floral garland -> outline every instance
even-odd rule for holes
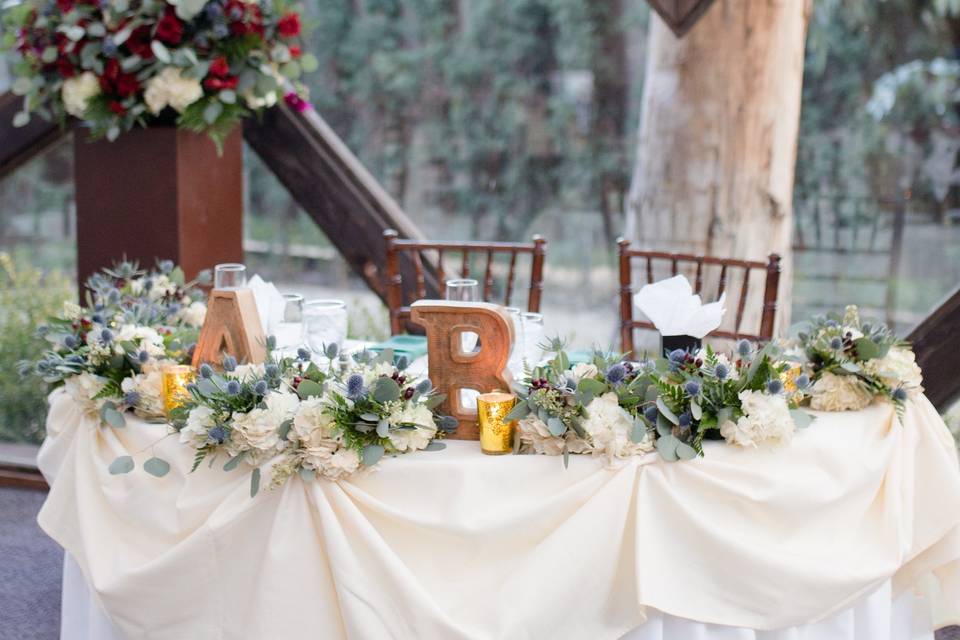
[[[222,362],[223,373],[218,373],[208,364],[200,365],[200,379],[189,387],[191,400],[173,413],[172,424],[180,433],[180,441],[195,448],[194,470],[208,457],[226,453],[225,472],[234,469],[243,461],[254,467],[251,474],[251,497],[259,491],[262,465],[273,460],[271,488],[280,486],[295,473],[306,479],[340,480],[363,468],[374,467],[384,455],[444,448],[437,440],[457,426],[454,419],[433,414],[444,398],[433,389],[429,380],[405,375],[403,362],[395,365],[390,350],[375,356],[366,351],[338,361],[337,345],[329,345],[327,351],[330,364],[325,370],[309,360],[310,354],[303,349],[298,357],[264,365],[239,365],[228,355]]]
[[[284,90],[284,84],[317,67],[316,57],[300,52],[300,16],[282,0],[30,0],[7,11],[3,47],[19,53],[13,92],[25,97],[23,110],[13,119],[16,126],[26,125],[32,112],[63,123],[68,115],[83,119],[93,136],[115,140],[122,132],[154,122],[176,122],[180,127],[208,133],[218,145],[247,113],[274,105]],[[289,99],[298,110],[304,100],[294,92]],[[303,94],[306,90],[298,84],[296,90]]]
[[[61,316],[52,318],[37,330],[52,346],[37,362],[24,363],[24,369],[32,369],[52,388],[62,386],[86,414],[114,427],[125,426],[124,412],[129,408],[145,419],[163,419],[162,369],[165,364],[188,362],[206,313],[206,307],[195,285],[210,278],[207,272],[188,284],[181,269],[169,261],[161,261],[155,270],[145,271],[132,262],[123,262],[92,276],[87,283],[86,307],[65,301]]]
[[[829,411],[859,410],[872,403],[875,397],[882,397],[893,403],[900,413],[906,400],[922,393],[922,373],[909,344],[898,339],[884,323],[862,322],[857,306],[848,306],[843,314],[832,313],[815,317],[799,327],[796,340],[787,341],[786,345],[810,373],[813,383],[810,393],[811,409]]]

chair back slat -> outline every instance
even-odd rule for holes
[[[695,289],[698,294],[703,295],[704,282],[712,282],[706,276],[706,267],[720,270],[717,282],[717,298],[728,290],[728,283],[736,292],[736,288],[730,282],[730,269],[742,269],[744,273],[742,283],[739,288],[733,330],[722,329],[712,332],[711,337],[730,339],[744,338],[759,341],[768,341],[773,338],[776,315],[780,273],[780,257],[776,254],[771,254],[766,262],[711,256],[631,249],[629,241],[621,238],[618,243],[620,287],[619,291],[621,351],[628,354],[634,352],[634,329],[656,329],[651,322],[634,320],[633,290],[633,260],[644,260],[647,284],[654,282],[654,262],[668,263],[672,276],[682,272],[688,275],[695,269]],[[763,299],[758,332],[743,331],[747,300],[750,292],[750,279],[753,272],[765,272]]]
[[[495,294],[499,298],[498,288],[495,284],[495,275],[502,273],[497,256],[504,253],[509,256],[504,295],[505,305],[509,306],[516,283],[516,274],[519,254],[529,254],[531,269],[527,311],[539,313],[543,288],[543,272],[546,250],[546,240],[535,235],[530,243],[508,242],[481,242],[425,241],[401,239],[395,230],[386,230],[384,234],[387,252],[385,280],[392,335],[400,334],[406,330],[406,324],[410,317],[410,301],[404,301],[403,274],[410,275],[410,270],[401,272],[401,254],[406,254],[409,259],[407,269],[411,268],[415,277],[415,286],[411,293],[422,299],[428,295],[427,278],[438,280],[437,285],[441,296],[445,297],[445,283],[448,271],[444,267],[444,257],[450,253],[461,253],[460,269],[461,277],[468,278],[471,274],[471,256],[486,254],[486,264],[483,274],[482,293],[484,301],[490,301]],[[437,265],[424,264],[437,252]]]

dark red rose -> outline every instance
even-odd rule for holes
[[[110,111],[118,115],[124,115],[127,111],[125,107],[118,101],[112,101],[108,104]]]
[[[208,89],[217,91],[219,90],[230,89],[232,90],[236,88],[238,84],[238,77],[217,78],[213,77],[208,77],[204,82],[204,86]]]
[[[66,56],[62,56],[57,59],[56,63],[57,73],[64,78],[70,78],[76,75],[76,69],[73,64]]]
[[[66,13],[70,11],[74,8],[74,0],[56,0],[57,7],[59,8],[62,13]]]
[[[160,21],[157,23],[156,38],[165,44],[174,45],[179,44],[183,35],[183,24],[175,14],[175,10],[168,7]]]
[[[131,54],[136,55],[145,60],[152,59],[154,56],[150,44],[152,38],[149,26],[143,25],[134,29],[128,39],[124,43]]]
[[[282,16],[278,22],[277,27],[278,33],[283,37],[295,37],[299,35],[301,31],[301,27],[299,15],[296,13],[291,12]]]
[[[225,57],[220,56],[212,62],[209,68],[209,75],[218,78],[223,78],[229,75],[229,65]]]
[[[122,98],[136,94],[140,87],[139,82],[133,74],[123,73],[117,59],[111,59],[106,62],[103,75],[100,78],[100,85],[103,92],[110,95],[118,96]]]
[[[292,58],[299,58],[302,54],[300,46],[293,45],[289,47],[289,51]]]

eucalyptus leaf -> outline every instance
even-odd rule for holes
[[[219,97],[220,101],[226,104],[235,104],[237,98],[236,94],[233,90],[225,89],[220,92]]]
[[[390,425],[388,420],[383,419],[378,422],[376,429],[377,435],[382,438],[387,437],[389,433],[389,429]]]
[[[28,94],[32,87],[32,83],[30,79],[26,77],[18,77],[16,81],[13,84],[11,89],[14,94],[20,96]]]
[[[293,423],[293,419],[287,419],[282,422],[278,430],[278,437],[282,440],[286,440],[289,433],[292,427]]]
[[[401,392],[400,388],[396,381],[391,378],[381,377],[372,382],[371,389],[374,400],[382,404],[388,403],[398,399]]]
[[[633,443],[640,443],[643,439],[646,433],[646,425],[642,421],[635,419],[633,423],[630,435],[630,438]]]
[[[690,405],[690,410],[692,418],[699,421],[702,417],[702,409],[700,405],[696,399],[692,399]]]
[[[98,38],[103,38],[106,34],[106,29],[103,23],[97,22],[93,22],[86,27],[87,33],[91,36]]]
[[[172,60],[169,51],[164,44],[157,40],[152,40],[150,46],[153,53],[157,60],[165,64],[170,64]]]
[[[525,403],[521,402],[514,406],[508,414],[504,418],[505,422],[520,420],[527,416],[530,412],[529,406]]]
[[[52,46],[47,46],[49,47],[44,48],[41,54],[41,61],[48,64],[53,62],[57,59],[58,55],[58,51],[56,47]]]
[[[111,402],[105,402],[101,408],[100,414],[103,422],[114,428],[122,428],[126,426],[126,422],[123,414],[118,411],[115,404]]]
[[[438,451],[446,449],[446,443],[439,441],[432,441],[425,447],[424,451]]]
[[[208,105],[204,108],[203,115],[204,121],[208,124],[213,125],[219,117],[223,111],[223,107],[221,103],[216,101],[210,101]]]
[[[676,454],[679,459],[686,460],[697,458],[697,453],[695,449],[689,445],[683,442],[680,442],[675,449]]]
[[[319,63],[315,55],[307,53],[302,55],[299,61],[301,68],[304,73],[310,73],[317,70],[319,66]]]
[[[367,467],[371,467],[377,463],[381,459],[385,452],[384,447],[378,444],[372,444],[364,447],[362,453],[362,464]]]
[[[241,453],[229,460],[225,463],[223,467],[223,471],[231,471],[237,467],[244,457],[246,453]]]
[[[790,413],[797,428],[803,429],[809,426],[816,418],[816,417],[804,411],[797,409],[791,409]]]
[[[260,487],[261,474],[260,467],[253,469],[251,476],[250,483],[250,498],[255,497],[258,492]]]
[[[847,372],[855,374],[861,372],[861,367],[857,364],[853,362],[845,362],[841,364],[841,369]]]
[[[658,397],[656,401],[657,408],[664,417],[674,425],[679,425],[679,420],[677,416],[669,408],[661,397]]]
[[[556,417],[550,417],[547,421],[547,425],[548,429],[552,435],[559,437],[563,435],[566,431],[566,427],[560,419]]]
[[[202,11],[207,0],[178,0],[176,3],[176,15],[182,20],[189,22]]]
[[[667,461],[676,461],[680,458],[677,453],[677,449],[681,442],[676,438],[672,436],[662,436],[657,440],[656,445],[657,449],[662,458]]]
[[[301,400],[305,400],[308,398],[323,395],[324,391],[323,385],[311,380],[303,379],[297,387],[297,393]]]
[[[308,469],[304,467],[301,467],[298,472],[300,477],[305,481],[311,481],[316,479],[316,471],[312,469]]]
[[[607,389],[607,385],[604,383],[592,378],[582,378],[577,386],[577,390],[585,394],[602,395]]]
[[[144,471],[158,478],[165,476],[170,471],[170,466],[168,462],[162,459],[155,457],[153,457],[144,462],[143,467]]]
[[[881,350],[879,345],[868,337],[862,337],[854,340],[854,345],[857,351],[857,356],[862,360],[868,360],[880,357]]]
[[[128,473],[134,469],[135,465],[133,458],[128,455],[123,456],[119,456],[109,465],[108,470],[112,475],[116,475]]]
[[[360,414],[360,419],[361,419],[367,422],[376,423],[380,421],[380,417],[376,414],[368,412]]]
[[[663,436],[668,436],[672,435],[673,425],[662,414],[658,413],[656,423],[656,428],[658,435]]]

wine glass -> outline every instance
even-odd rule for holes
[[[223,263],[215,265],[214,288],[221,290],[234,290],[246,287],[246,269],[245,265],[238,263]]]
[[[451,279],[446,281],[446,298],[448,301],[471,302],[475,302],[479,301],[479,281],[469,278],[462,278],[460,279]],[[463,332],[461,335],[461,346],[464,352],[471,353],[476,350],[478,339],[478,335],[473,332]]]
[[[511,349],[507,367],[516,378],[520,378],[523,373],[523,342],[522,319],[522,313],[521,309],[514,307],[506,307],[506,311],[509,313],[514,329],[514,342]]]
[[[335,344],[342,349],[348,333],[348,316],[345,302],[339,300],[326,299],[308,301],[304,304],[303,313],[303,319],[307,343],[313,352],[323,354],[328,345]]]
[[[537,365],[542,355],[542,350],[540,346],[543,340],[544,334],[544,319],[542,314],[538,313],[526,312],[521,315],[521,322],[523,337],[523,359],[529,367],[533,367]]]

